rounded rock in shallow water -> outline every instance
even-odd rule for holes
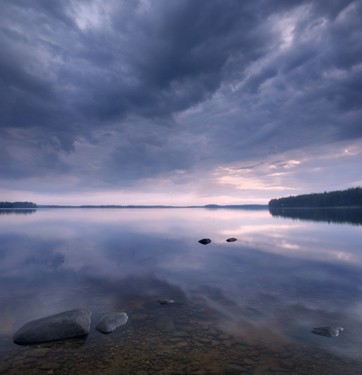
[[[159,299],[157,302],[162,305],[171,304],[175,302],[174,300],[168,299]]]
[[[14,334],[13,339],[14,343],[23,345],[55,341],[65,339],[87,335],[90,329],[90,322],[91,312],[83,309],[74,309],[32,321],[25,324]]]
[[[206,245],[210,243],[211,243],[211,239],[205,238],[198,241],[198,242],[204,245]]]
[[[335,337],[339,336],[340,332],[341,332],[345,329],[342,327],[316,327],[318,328],[314,328],[311,332],[315,334],[327,337]]]
[[[238,240],[235,238],[229,238],[225,240],[227,241],[225,242],[234,242]]]
[[[95,328],[100,332],[103,333],[109,333],[113,331],[117,328],[127,323],[128,319],[127,313],[123,312],[115,312],[113,313],[109,313],[103,316],[98,322]]]

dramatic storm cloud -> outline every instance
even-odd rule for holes
[[[167,0],[111,1],[55,0],[14,0],[0,3],[0,161],[0,200],[33,200],[39,203],[162,203],[166,204],[267,202],[269,198],[314,191],[341,189],[362,184],[362,2],[358,0],[309,1]]]

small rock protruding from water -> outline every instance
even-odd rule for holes
[[[128,319],[127,313],[123,312],[112,312],[114,313],[109,313],[103,316],[98,322],[95,328],[100,332],[105,334],[109,333],[113,331],[119,327],[127,323]]]
[[[234,237],[226,239],[226,242],[233,242],[237,241],[237,238],[232,238]]]
[[[314,328],[311,332],[318,335],[328,337],[336,337],[345,329],[342,327],[316,327],[318,328]]]
[[[211,243],[211,239],[205,238],[198,241],[198,242],[204,245],[206,245],[210,243]]]
[[[171,299],[159,299],[157,302],[162,305],[165,305],[174,303],[175,301]]]
[[[14,334],[13,339],[14,343],[22,345],[41,343],[67,339],[87,335],[90,330],[90,322],[91,312],[84,309],[75,309],[35,320],[29,322],[24,325]]]

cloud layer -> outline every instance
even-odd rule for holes
[[[215,198],[222,202],[259,197],[264,199],[293,190],[299,192],[340,188],[360,183],[362,177],[358,171],[362,133],[361,117],[362,89],[362,6],[360,1],[333,1],[323,4],[317,1],[165,1],[63,1],[16,0],[0,4],[0,44],[2,52],[0,59],[0,174],[4,198],[11,191],[20,190],[35,194],[72,195],[74,199],[78,193],[108,191],[163,194],[168,190],[190,201]],[[320,175],[330,176],[330,181],[321,184]]]

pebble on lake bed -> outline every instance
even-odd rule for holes
[[[311,332],[318,335],[328,337],[335,337],[339,336],[340,332],[341,332],[345,329],[342,327],[316,327],[318,328],[314,328]]]
[[[159,299],[157,302],[162,305],[171,304],[175,302],[174,300],[168,299]]]
[[[206,245],[210,243],[211,243],[211,239],[205,238],[198,241],[198,242],[204,245]]]

